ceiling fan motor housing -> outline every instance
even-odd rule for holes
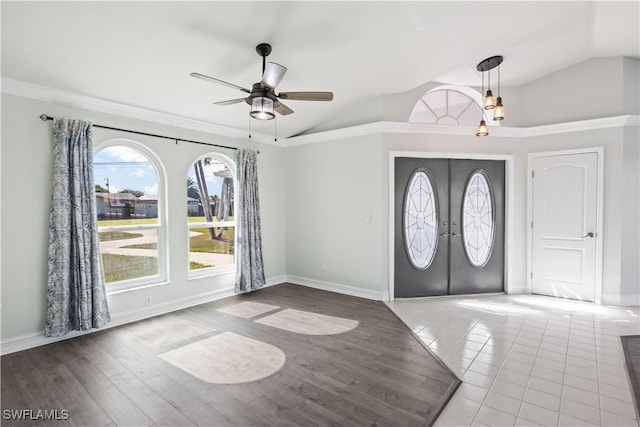
[[[267,87],[263,87],[261,83],[259,82],[253,84],[251,92],[249,96],[245,100],[248,105],[252,105],[253,99],[257,97],[265,97],[270,99],[274,102],[274,106],[278,106],[280,103],[273,90]]]

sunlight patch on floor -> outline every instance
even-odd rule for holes
[[[215,329],[207,327],[197,323],[177,318],[165,319],[156,321],[151,325],[143,330],[135,331],[129,333],[130,337],[146,347],[153,349],[175,344],[185,340],[194,338],[201,335],[213,332]]]
[[[263,314],[267,312],[275,310],[281,307],[267,304],[251,302],[241,302],[243,303],[236,304],[219,309],[217,311],[243,318],[249,318]]]
[[[278,371],[284,366],[286,359],[285,353],[277,347],[254,339],[230,332],[225,332],[220,334],[162,354],[159,357],[197,378],[209,383],[220,384],[235,384],[255,381],[266,377]]]
[[[309,335],[330,335],[343,333],[351,330],[357,327],[359,322],[355,320],[319,314],[310,312],[291,309],[287,309],[282,311],[255,321],[258,323],[278,328],[292,332]]]

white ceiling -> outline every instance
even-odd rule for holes
[[[477,86],[480,78],[475,66],[480,60],[498,53],[506,58],[501,68],[503,86],[519,85],[595,56],[640,56],[639,1],[617,2],[451,2],[58,2],[2,2],[2,76],[81,94],[240,129],[249,129],[248,106],[244,103],[223,107],[211,102],[242,97],[242,92],[189,77],[194,70],[248,88],[261,77],[261,59],[254,50],[260,41],[272,44],[271,60],[289,68],[277,91],[334,91],[333,102],[286,101],[296,114],[277,118],[278,136],[292,136],[360,108],[366,102],[386,94],[405,92],[430,81]],[[253,131],[273,132],[273,122],[253,121]]]

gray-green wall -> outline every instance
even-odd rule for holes
[[[51,122],[43,122],[37,117],[43,113],[50,115],[86,119],[100,124],[232,146],[255,147],[255,144],[188,130],[9,95],[2,94],[1,168],[2,198],[1,249],[2,340],[43,331],[46,308],[48,228],[52,167]],[[146,309],[145,296],[152,296],[153,305],[169,304],[180,299],[232,288],[234,284],[234,273],[188,280],[187,257],[185,182],[188,169],[196,158],[215,149],[211,147],[159,139],[94,128],[94,144],[117,137],[138,141],[151,149],[159,158],[166,172],[167,185],[169,284],[126,292],[108,296],[112,315],[124,314]],[[259,151],[259,172],[265,270],[267,278],[282,277],[286,272],[285,233],[286,226],[285,205],[285,177],[283,148],[257,143]],[[218,150],[234,159],[235,150]]]

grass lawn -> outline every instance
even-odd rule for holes
[[[200,232],[200,235],[190,237],[190,252],[196,252],[219,253],[227,254],[234,253],[234,229],[228,229],[223,232],[222,240],[211,239],[209,233],[208,229],[204,228],[190,229],[190,231]],[[137,249],[157,249],[157,242],[150,242],[152,243],[135,244],[124,246],[122,248]]]
[[[108,220],[98,220],[96,224],[100,227],[107,226],[135,225],[139,225],[158,224],[158,218],[138,218],[136,219],[130,219]]]
[[[124,232],[118,231],[111,231],[109,232],[99,232],[99,241],[106,241],[123,240],[136,238],[144,236],[139,233]]]
[[[224,231],[222,236],[222,240],[211,239],[209,232],[209,229],[205,228],[195,228],[189,230],[191,231],[203,233],[196,236],[190,237],[190,252],[197,252],[222,253],[226,254],[234,252],[234,228],[229,228]]]
[[[157,258],[153,257],[134,256],[110,254],[102,254],[103,269],[106,283],[150,276],[158,274],[158,263]],[[194,262],[190,262],[190,270],[204,268],[211,266]]]

